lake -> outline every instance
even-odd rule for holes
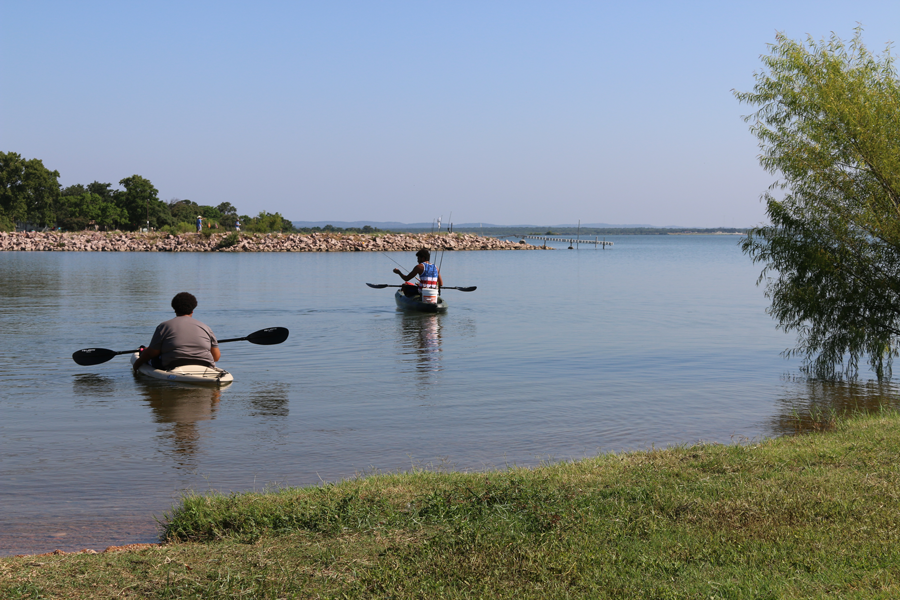
[[[759,271],[740,251],[738,236],[608,236],[614,247],[543,251],[449,252],[438,258],[446,286],[478,286],[477,292],[443,291],[450,308],[442,315],[406,314],[395,309],[393,289],[373,290],[365,282],[398,284],[394,260],[408,269],[415,265],[413,253],[0,253],[0,555],[92,548],[157,540],[157,521],[186,490],[225,492],[317,484],[365,474],[418,468],[484,470],[701,441],[737,443],[803,430],[819,416],[896,401],[896,384],[875,382],[867,372],[855,384],[812,382],[801,375],[800,361],[779,355],[794,342],[764,313],[768,303],[756,281]],[[236,383],[218,390],[134,378],[126,355],[92,367],[78,367],[70,357],[75,350],[94,346],[126,351],[148,342],[156,324],[173,316],[168,302],[179,291],[191,291],[200,301],[194,316],[209,325],[222,340],[274,325],[290,328],[290,339],[276,347],[241,342],[223,344],[220,365],[233,373]]]

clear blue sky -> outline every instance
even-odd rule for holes
[[[731,89],[747,90],[777,30],[795,39],[826,37],[833,31],[847,40],[861,22],[867,47],[879,52],[900,33],[900,1],[887,1],[531,2],[527,1],[211,2],[3,1],[0,16],[0,151],[13,151],[60,172],[60,183],[116,182],[135,173],[150,179],[162,199],[187,198],[204,205],[232,202],[243,215],[277,211],[294,220],[430,222],[453,211],[453,221],[522,224],[593,223],[744,227],[765,219],[759,196],[774,179],[757,165],[758,148],[741,117],[750,110],[733,99]]]

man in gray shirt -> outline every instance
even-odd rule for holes
[[[172,299],[171,305],[175,311],[176,317],[158,325],[148,347],[143,349],[139,357],[132,365],[135,371],[146,362],[150,361],[152,366],[166,370],[185,365],[204,365],[212,367],[221,355],[216,337],[208,326],[192,317],[193,312],[197,305],[196,297],[187,292],[181,292]]]

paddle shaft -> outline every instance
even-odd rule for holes
[[[289,334],[288,329],[281,327],[273,327],[254,332],[244,337],[218,340],[219,344],[238,341],[249,341],[254,344],[261,345],[270,345],[279,344],[286,340]],[[119,355],[139,352],[139,350],[114,351],[102,348],[90,348],[77,351],[72,355],[74,361],[80,365],[87,366],[104,363]]]
[[[475,291],[477,288],[477,286],[464,287],[454,286],[443,286],[439,289],[452,289],[467,292]],[[383,289],[389,287],[402,287],[403,284],[398,285],[396,284],[377,284],[367,283],[366,285],[374,289]]]

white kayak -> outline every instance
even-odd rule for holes
[[[198,365],[188,365],[176,367],[170,370],[157,369],[145,362],[138,370],[141,375],[157,379],[185,383],[216,385],[226,385],[233,382],[233,376],[228,372],[217,367],[210,367]],[[131,365],[137,360],[139,353],[134,353],[131,357]]]

